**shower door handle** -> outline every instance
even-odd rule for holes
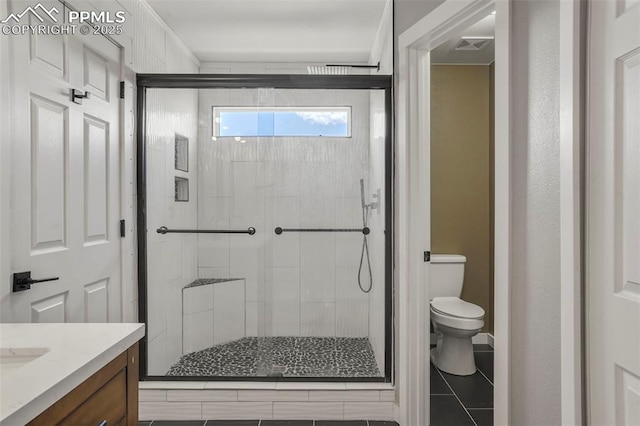
[[[276,235],[280,235],[284,232],[357,232],[366,235],[370,234],[370,230],[368,227],[360,228],[340,228],[336,229],[318,228],[291,228],[287,229],[279,227],[276,227],[274,231]]]
[[[155,231],[160,234],[175,233],[193,233],[216,234],[244,234],[253,235],[256,233],[256,229],[254,227],[250,227],[245,230],[204,230],[194,229],[190,230],[186,229],[170,229],[165,226],[162,226]]]

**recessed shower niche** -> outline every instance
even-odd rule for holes
[[[189,172],[189,139],[181,135],[176,133],[174,141],[175,150],[174,161],[174,169],[185,172]]]
[[[145,202],[138,206],[143,233],[139,236],[140,313],[148,328],[143,349],[143,376],[147,379],[182,380],[288,380],[391,381],[391,127],[390,76],[242,76],[140,76],[138,96],[144,101],[138,114],[142,125],[138,138],[140,180],[138,189]],[[177,179],[186,179],[189,203],[173,202],[183,191],[176,189]]]

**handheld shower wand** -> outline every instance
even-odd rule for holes
[[[373,282],[372,275],[372,271],[368,247],[368,242],[367,237],[368,237],[365,233],[363,236],[363,242],[361,254],[360,263],[358,271],[358,284],[360,289],[365,293],[369,293],[372,289]],[[368,216],[370,206],[366,204],[365,198],[364,185],[364,180],[360,178],[360,184],[361,200],[363,223],[363,228],[367,228]],[[369,277],[369,284],[366,288],[363,286],[361,277],[365,255],[368,267]]]

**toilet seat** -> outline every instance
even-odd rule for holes
[[[456,297],[438,297],[431,300],[430,306],[431,318],[436,325],[440,325],[463,331],[479,331],[484,325],[484,309],[478,306],[462,300]]]
[[[432,311],[441,315],[446,316],[463,319],[467,319],[476,320],[484,318],[485,312],[483,308],[474,304],[464,301],[457,297],[437,297],[431,300],[431,309]]]

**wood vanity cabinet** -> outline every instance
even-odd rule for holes
[[[29,423],[34,426],[66,425],[117,426],[138,426],[138,343],[136,343],[70,392]]]

